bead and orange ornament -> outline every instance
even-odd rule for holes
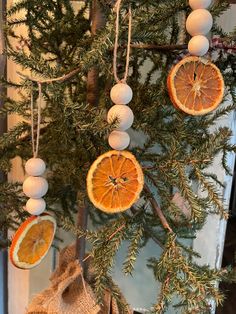
[[[167,86],[170,98],[175,107],[190,115],[203,115],[215,110],[222,101],[224,93],[224,82],[223,77],[220,71],[210,60],[202,58],[208,51],[209,47],[209,41],[206,36],[212,27],[213,21],[211,14],[207,9],[212,1],[205,0],[190,0],[189,3],[193,10],[188,17],[186,21],[186,28],[188,33],[193,36],[188,44],[188,49],[191,56],[187,56],[173,67],[168,76],[167,82]]]
[[[48,181],[42,176],[46,169],[45,162],[38,156],[41,118],[41,106],[42,98],[41,83],[38,83],[39,90],[37,127],[36,144],[34,137],[34,118],[33,93],[31,96],[31,127],[32,143],[33,157],[28,160],[25,165],[25,170],[28,176],[23,183],[23,192],[29,199],[26,204],[25,208],[32,216],[27,219],[18,229],[13,237],[10,249],[10,260],[16,267],[24,269],[29,269],[34,267],[39,264],[46,255],[50,248],[53,240],[56,229],[56,221],[52,216],[44,212],[46,208],[46,204],[43,198],[48,190]]]
[[[124,78],[120,80],[117,75],[117,55],[119,31],[119,17],[121,0],[118,0],[116,4],[116,32],[114,48],[113,69],[116,83],[112,88],[110,94],[111,99],[114,104],[107,113],[107,122],[110,124],[115,123],[115,128],[110,134],[107,141],[113,150],[106,153],[98,157],[96,161],[91,166],[87,176],[87,189],[89,198],[95,207],[106,213],[116,213],[124,211],[130,208],[138,199],[143,188],[144,180],[142,169],[135,157],[129,151],[123,151],[130,145],[130,136],[126,131],[133,125],[134,117],[132,110],[127,105],[132,100],[133,94],[131,87],[126,83],[128,75],[131,37],[131,24],[132,26],[131,8],[129,8],[129,28],[127,49],[126,64]]]

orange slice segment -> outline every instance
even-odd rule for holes
[[[223,99],[224,91],[224,81],[220,70],[211,62],[205,59],[194,56],[190,56],[185,58],[175,65],[168,75],[167,84],[169,95],[174,106],[191,115],[204,115],[216,109]]]
[[[135,157],[129,151],[109,151],[99,157],[92,165],[88,173],[87,180],[87,189],[89,197],[95,207],[107,213],[115,213],[124,211],[130,208],[138,199],[143,188],[144,180],[142,169]]]
[[[18,229],[15,234],[13,238],[9,253],[11,262],[17,267],[24,269],[29,269],[37,266],[46,255],[50,248],[54,237],[56,228],[56,224],[55,219],[51,216],[47,214],[44,214],[40,216],[32,216],[27,219]]]

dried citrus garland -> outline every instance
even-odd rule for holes
[[[168,76],[167,85],[170,98],[175,107],[191,115],[204,115],[216,109],[223,99],[224,91],[224,81],[220,70],[212,63],[209,60],[201,58],[208,52],[209,46],[209,41],[205,35],[210,31],[213,21],[211,14],[207,9],[211,5],[211,0],[189,0],[189,4],[193,10],[188,17],[186,23],[187,32],[192,36],[188,44],[189,53],[193,56],[186,57],[173,67]]]
[[[125,131],[132,126],[134,118],[132,110],[127,105],[132,99],[133,93],[131,88],[125,83],[128,76],[131,35],[131,8],[129,8],[129,28],[125,74],[123,79],[119,80],[117,73],[117,54],[119,26],[119,17],[121,0],[118,0],[116,4],[116,34],[115,38],[113,68],[116,83],[112,88],[110,93],[111,99],[115,105],[111,107],[108,113],[107,118],[108,123],[117,122],[116,130],[112,131],[108,140],[109,144],[114,150],[101,155],[92,165],[88,173],[87,180],[87,189],[89,197],[95,207],[107,213],[115,213],[124,211],[130,208],[138,199],[143,188],[144,180],[142,169],[135,157],[129,151],[122,151],[129,146],[130,140],[129,134]]]
[[[42,197],[47,193],[48,187],[47,181],[42,176],[46,168],[44,161],[38,157],[39,144],[41,117],[41,102],[42,98],[41,87],[41,83],[38,83],[39,89],[38,116],[37,123],[37,128],[36,145],[34,139],[33,95],[31,95],[31,125],[33,158],[28,160],[25,165],[25,169],[28,175],[23,184],[23,191],[29,198],[26,204],[25,208],[32,216],[22,223],[14,235],[10,249],[10,259],[14,266],[24,269],[29,269],[39,264],[46,255],[51,246],[54,236],[56,228],[56,223],[54,218],[48,214],[43,214],[46,207],[46,203]]]

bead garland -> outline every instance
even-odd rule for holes
[[[192,37],[188,44],[188,50],[191,55],[198,56],[200,57],[205,55],[209,49],[209,41],[206,36],[210,31],[212,27],[213,23],[213,19],[211,13],[206,9],[211,5],[211,0],[189,0],[189,4],[193,11],[191,12],[186,21],[186,30]]]
[[[128,76],[130,51],[132,21],[131,10],[130,6],[128,15],[129,17],[128,38],[126,64],[124,78],[120,80],[117,74],[117,56],[119,33],[119,20],[121,0],[118,0],[115,7],[116,11],[115,43],[114,47],[113,70],[116,83],[112,88],[110,92],[110,96],[112,101],[115,105],[108,110],[107,119],[108,123],[110,124],[116,121],[117,123],[116,129],[109,134],[108,142],[111,147],[116,150],[123,150],[127,148],[130,143],[130,139],[129,134],[125,131],[132,126],[134,120],[134,116],[132,110],[126,105],[132,100],[133,94],[132,90],[126,82]]]
[[[46,179],[42,177],[46,169],[45,162],[40,158],[38,158],[39,144],[40,131],[41,117],[41,113],[42,95],[41,84],[42,83],[38,82],[38,88],[39,92],[37,112],[37,125],[36,144],[34,137],[34,114],[33,95],[33,91],[31,94],[31,127],[32,145],[33,157],[28,160],[25,165],[25,171],[29,176],[24,180],[23,185],[23,192],[29,199],[26,204],[25,209],[32,215],[40,215],[45,211],[46,207],[46,203],[42,197],[47,193],[48,189],[48,183]]]

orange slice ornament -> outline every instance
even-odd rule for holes
[[[141,166],[133,155],[127,151],[120,151],[112,150],[114,151],[109,151],[98,157],[96,161],[92,165],[87,176],[87,189],[89,197],[95,207],[107,213],[115,213],[124,211],[128,209],[138,200],[144,184],[144,178]]]
[[[167,86],[170,98],[174,106],[188,114],[193,115],[203,115],[215,110],[222,101],[224,93],[224,81],[221,73],[217,66],[212,63],[208,60],[200,57],[190,56],[183,59],[173,67],[168,76],[167,82]]]
[[[28,218],[25,222],[23,222],[14,235],[10,249],[9,255],[10,259],[14,266],[23,269],[30,269],[38,265],[46,255],[50,248],[55,235],[56,227],[56,221],[51,215],[47,214],[43,214],[40,216],[32,216]]]

